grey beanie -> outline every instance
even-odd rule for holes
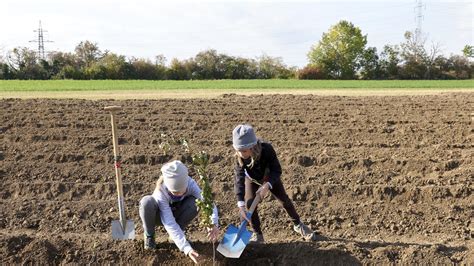
[[[170,192],[181,192],[185,191],[188,185],[189,178],[188,173],[188,169],[181,161],[175,160],[164,164],[161,170],[163,177],[163,181],[165,185]]]
[[[257,143],[257,138],[252,127],[253,126],[251,126],[247,124],[241,124],[234,128],[233,133],[233,147],[237,150],[247,149],[252,147],[253,146]]]

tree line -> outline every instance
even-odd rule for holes
[[[254,59],[226,55],[211,49],[199,52],[196,56],[185,60],[172,59],[168,65],[163,55],[156,56],[154,60],[124,56],[106,50],[102,52],[97,43],[89,41],[80,42],[72,52],[52,52],[44,59],[39,59],[36,51],[23,47],[14,48],[4,57],[0,57],[0,79],[74,79],[79,80],[88,79],[103,79],[184,80],[237,79],[407,79],[472,79],[474,71],[473,60],[474,46],[466,45],[460,55],[443,56],[439,44],[426,45],[426,39],[418,33],[406,32],[404,42],[396,45],[385,45],[380,53],[375,47],[367,47],[367,35],[363,35],[361,30],[350,22],[342,20],[323,34],[321,40],[310,48],[308,55],[308,64],[301,69],[285,65],[282,58],[263,55]]]

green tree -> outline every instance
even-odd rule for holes
[[[134,79],[149,80],[154,80],[163,79],[164,75],[164,70],[161,76],[161,74],[157,69],[156,65],[149,60],[150,59],[136,58],[131,58],[130,61],[131,66],[133,70],[132,75]]]
[[[77,80],[84,79],[84,73],[82,72],[78,69],[70,65],[64,65],[59,71],[56,76],[52,77],[55,79],[73,79]]]
[[[294,78],[297,70],[293,71],[287,68],[283,61],[281,57],[272,57],[264,54],[257,58],[258,74],[258,78],[263,79],[281,78],[282,79]]]
[[[156,56],[155,57],[155,62],[156,76],[154,79],[158,80],[162,80],[167,78],[166,75],[167,70],[166,63],[167,60],[165,56],[161,54]]]
[[[13,73],[11,72],[9,67],[7,63],[4,59],[3,54],[3,48],[4,47],[0,46],[0,79],[13,79]]]
[[[89,41],[84,41],[86,42],[81,42],[76,46],[75,51],[78,60],[82,67],[89,67],[94,63],[98,61],[103,55],[102,51],[98,47],[97,43],[93,43]]]
[[[253,79],[257,78],[257,71],[258,71],[256,62],[252,59],[248,59],[239,57],[232,57],[228,56],[224,63],[225,69],[224,79]]]
[[[466,56],[464,57],[474,58],[474,46],[469,45],[465,45],[462,51],[464,56]]]
[[[363,58],[365,47],[367,43],[367,36],[362,34],[360,29],[347,21],[343,20],[331,27],[327,33],[323,33],[322,38],[318,44],[312,46],[308,56],[310,64],[323,70],[330,77],[337,79],[352,79],[356,78],[356,73],[360,67],[360,63]]]
[[[403,65],[400,72],[400,77],[404,79],[424,79],[428,70],[426,63],[428,55],[424,46],[426,40],[420,36],[409,31],[407,31],[404,36],[405,38],[405,42],[401,44],[401,57]]]
[[[36,52],[26,47],[18,47],[9,52],[7,59],[9,68],[14,74],[16,79],[46,79],[49,77],[47,72],[37,60]]]
[[[381,75],[383,79],[399,79],[399,70],[400,66],[399,65],[401,61],[400,56],[400,51],[399,46],[395,45],[385,45],[380,55],[379,62],[381,70]]]
[[[473,76],[474,67],[472,63],[464,56],[456,55],[452,55],[448,60],[450,67],[450,72],[455,78],[460,79],[471,79]]]
[[[280,59],[272,58],[264,55],[258,62],[252,59],[248,59],[230,56],[225,54],[220,54],[215,50],[209,50],[198,53],[193,60],[194,64],[193,66],[192,77],[198,79],[250,79],[258,78],[260,70],[263,70],[272,78],[282,72],[281,67],[285,68]]]
[[[4,62],[0,63],[0,79],[8,80],[10,79],[14,79],[15,77],[14,73],[12,71],[7,63],[2,63]]]
[[[226,67],[225,63],[229,60],[229,56],[222,54],[218,54],[216,50],[210,50],[203,51],[198,53],[193,60],[195,64],[194,66],[195,68],[193,72],[193,78],[202,79],[222,79],[225,77]]]
[[[191,79],[192,73],[192,66],[193,62],[188,60],[187,62],[186,60],[182,62],[175,58],[173,58],[170,63],[170,67],[168,69],[167,73],[167,77],[172,80],[187,80]]]
[[[56,74],[55,70],[49,61],[41,59],[38,62],[39,67],[40,65],[41,76],[42,74],[42,79],[51,79],[52,76]]]
[[[82,75],[80,71],[80,64],[75,54],[71,53],[58,52],[54,52],[48,55],[48,59],[51,65],[52,71],[52,79],[83,79]]]
[[[377,53],[377,49],[374,47],[369,47],[364,51],[363,56],[361,62],[361,68],[360,75],[361,79],[371,80],[372,79],[380,79],[382,75],[381,74],[381,69],[380,64],[379,57]]]
[[[126,60],[125,56],[122,55],[118,55],[114,53],[107,52],[99,61],[98,64],[102,66],[105,70],[105,79],[127,79],[132,76],[130,64]]]
[[[228,67],[229,71],[232,71],[232,75],[228,75],[228,78],[235,79],[256,79],[258,75],[258,68],[257,63],[254,59],[250,59],[239,57],[235,58],[232,63],[232,66]]]
[[[438,56],[435,60],[434,64],[435,66],[437,77],[437,78],[442,79],[453,79],[455,78],[450,72],[451,67],[450,62],[446,57],[442,56]]]
[[[107,70],[105,66],[97,62],[93,62],[89,67],[82,68],[83,70],[83,74],[85,79],[96,80],[100,80],[107,79]]]

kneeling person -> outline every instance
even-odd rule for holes
[[[193,260],[197,264],[199,255],[191,246],[187,240],[183,231],[190,222],[197,216],[198,212],[196,204],[196,199],[202,199],[201,190],[196,182],[192,178],[188,176],[188,168],[181,162],[176,160],[165,164],[161,169],[162,174],[158,180],[155,190],[152,195],[145,196],[141,199],[139,211],[143,225],[145,242],[144,245],[145,249],[152,249],[156,248],[155,238],[155,228],[156,224],[163,225],[169,235],[169,239],[173,240],[177,247]],[[214,206],[211,218],[214,227],[207,228],[209,240],[213,242],[217,240],[219,233],[217,208]]]

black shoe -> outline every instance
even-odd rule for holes
[[[145,250],[156,249],[156,243],[154,237],[155,236],[146,236],[145,234],[144,239],[144,248]]]

